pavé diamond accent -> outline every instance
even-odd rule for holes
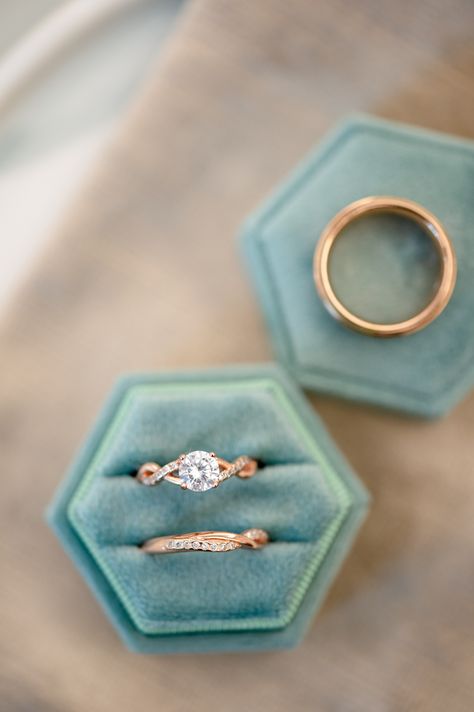
[[[269,539],[268,534],[263,530],[254,528],[237,533],[214,531],[196,532],[174,537],[156,537],[145,541],[142,545],[142,549],[148,553],[161,553],[183,550],[218,552],[224,552],[244,548],[258,549],[268,543]]]
[[[234,462],[230,464],[228,468],[220,472],[220,481],[223,481],[239,473],[242,469],[253,460],[247,456],[239,456]]]

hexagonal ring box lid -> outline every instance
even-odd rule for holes
[[[368,117],[355,117],[344,123],[332,133],[246,223],[243,234],[244,251],[277,355],[300,384],[314,390],[429,417],[445,413],[473,386],[474,331],[471,324],[474,307],[474,202],[473,198],[474,144],[460,139]],[[458,275],[454,293],[444,312],[423,330],[409,336],[382,339],[355,332],[336,321],[324,308],[313,282],[313,252],[323,228],[338,211],[355,200],[372,195],[391,195],[412,199],[434,213],[446,228],[458,257]],[[337,241],[333,254],[333,283],[339,296],[352,310],[374,321],[396,322],[422,309],[436,285],[438,258],[428,237],[413,223],[391,214],[364,218],[348,228],[348,237]]]
[[[366,511],[367,495],[300,392],[282,370],[272,365],[221,369],[188,373],[130,375],[119,382],[48,512],[51,525],[93,589],[126,644],[135,651],[152,653],[251,650],[293,646],[302,638]],[[132,475],[144,461],[168,462],[182,453],[200,449],[212,451],[229,460],[246,453],[258,459],[261,469],[251,480],[234,477],[205,493],[186,491],[165,481],[154,487],[144,487]],[[149,537],[213,529],[238,532],[254,527],[266,529],[271,542],[261,549],[216,553],[193,551],[159,556],[145,553],[139,545]]]

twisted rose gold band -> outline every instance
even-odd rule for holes
[[[212,531],[197,532],[171,536],[162,536],[149,539],[142,544],[143,551],[152,554],[181,553],[187,551],[197,551],[220,552],[235,550],[241,548],[259,549],[269,542],[268,533],[261,529],[252,528],[246,530],[239,534],[230,532]]]
[[[179,485],[184,489],[201,491],[217,486],[226,480],[235,475],[241,478],[251,478],[257,471],[258,466],[257,461],[245,455],[240,456],[231,462],[217,456],[211,452],[198,451],[187,454],[183,454],[178,458],[162,466],[154,462],[146,462],[138,469],[137,478],[141,484],[151,486],[156,485],[164,480]],[[199,472],[195,481],[191,482],[186,476],[186,469],[187,459],[195,455],[201,456],[200,464],[204,461],[205,467],[208,471],[204,473],[206,481],[203,485],[203,476],[200,486],[196,484]]]

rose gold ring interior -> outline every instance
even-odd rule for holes
[[[269,539],[267,532],[261,529],[252,528],[239,533],[216,531],[210,531],[196,532],[171,536],[163,536],[152,538],[144,542],[141,547],[144,552],[154,554],[181,553],[188,551],[196,551],[221,552],[235,550],[241,548],[258,549],[268,543]]]
[[[389,196],[371,196],[356,201],[343,208],[329,223],[324,230],[316,247],[314,255],[314,278],[317,290],[325,306],[332,316],[354,330],[378,337],[390,337],[413,333],[425,327],[441,313],[448,303],[455,286],[457,271],[456,256],[450,240],[443,226],[433,214],[420,205],[411,200]],[[430,302],[417,314],[403,321],[395,323],[378,323],[369,321],[351,312],[337,297],[332,286],[329,274],[329,264],[331,252],[335,242],[347,225],[357,219],[373,213],[390,213],[401,214],[421,226],[432,240],[439,254],[441,266],[441,273],[436,291]]]
[[[186,485],[181,479],[178,474],[180,463],[185,459],[186,455],[182,454],[177,459],[162,466],[155,462],[147,462],[141,465],[137,472],[136,476],[140,483],[147,485],[155,485],[164,480],[180,486],[186,490]],[[235,475],[243,479],[251,478],[256,473],[258,468],[258,464],[256,460],[246,455],[239,456],[232,463],[215,455],[212,451],[209,456],[216,459],[220,470],[220,477],[214,486],[218,486],[222,482]]]

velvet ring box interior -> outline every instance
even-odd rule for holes
[[[299,383],[307,388],[428,417],[442,415],[467,393],[474,383],[474,330],[471,325],[474,308],[474,201],[473,196],[474,144],[466,140],[363,116],[346,121],[329,135],[247,222],[242,236],[245,256],[262,306],[277,356]],[[415,200],[436,215],[449,234],[458,258],[458,276],[452,299],[440,317],[416,334],[382,340],[353,331],[336,321],[325,309],[315,289],[313,278],[313,252],[324,227],[335,214],[351,202],[372,195],[391,195]],[[415,314],[429,301],[438,277],[439,262],[431,241],[415,224],[399,216],[380,215],[363,218],[345,229],[346,236],[336,241],[330,265],[333,284],[338,297],[354,312],[372,321],[397,322]]]
[[[132,375],[119,381],[49,510],[49,522],[91,586],[125,643],[133,650],[150,653],[252,650],[293,646],[301,640],[366,511],[368,495],[297,388],[281,369],[271,365],[222,369],[205,372]],[[229,460],[246,453],[260,460],[262,468],[250,481],[236,477],[205,493],[188,492],[166,481],[155,487],[141,486],[132,474],[147,459],[164,464],[184,452],[199,449],[214,451]],[[272,542],[260,550],[241,550],[223,553],[191,552],[155,556],[142,552],[140,543],[153,536],[212,529],[238,532],[254,526],[267,530]]]

